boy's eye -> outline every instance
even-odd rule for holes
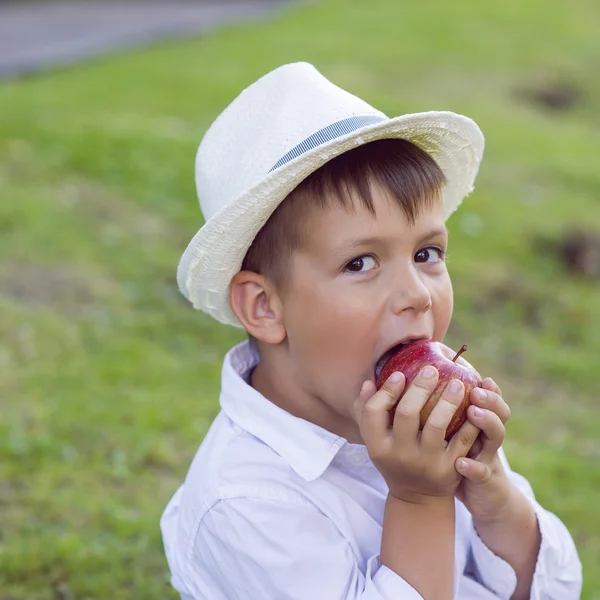
[[[415,255],[415,262],[420,263],[435,263],[443,261],[445,256],[445,252],[441,248],[435,247],[428,247],[418,251]]]
[[[374,257],[370,255],[365,255],[356,258],[347,263],[343,270],[356,273],[360,272],[364,272],[369,271],[377,267],[377,263]]]

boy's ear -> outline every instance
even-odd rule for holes
[[[272,344],[277,344],[283,341],[287,335],[283,322],[282,306],[273,284],[263,275],[250,271],[240,271],[233,277],[230,287],[230,304],[233,311],[249,334],[258,340]]]

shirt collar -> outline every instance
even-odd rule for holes
[[[230,419],[239,426],[265,443],[284,459],[297,474],[307,481],[312,481],[322,475],[341,448],[347,444],[347,440],[303,419],[290,414],[267,399],[250,385],[246,381],[248,374],[259,362],[258,352],[248,340],[231,349],[225,357],[222,374],[222,385],[220,399],[221,408]]]

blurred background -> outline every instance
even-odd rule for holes
[[[564,520],[575,538],[584,566],[584,600],[600,600],[600,383],[600,4],[597,0],[459,1],[337,0],[301,1],[251,0],[132,2],[0,1],[0,596],[1,600],[173,599],[158,524],[162,509],[181,481],[218,407],[221,362],[227,350],[244,336],[193,310],[176,291],[175,270],[181,253],[202,222],[192,177],[195,151],[208,125],[244,87],[280,64],[301,60],[312,62],[329,78],[391,115],[434,109],[453,110],[474,118],[486,135],[486,152],[475,191],[448,223],[451,233],[449,264],[456,295],[455,318],[447,342],[456,347],[469,343],[469,360],[499,383],[512,410],[504,448],[514,469],[529,478],[540,502]]]

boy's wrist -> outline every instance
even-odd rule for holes
[[[485,527],[493,527],[498,525],[502,525],[513,520],[518,513],[522,512],[523,506],[523,500],[526,500],[520,490],[506,477],[500,477],[497,481],[493,495],[495,498],[493,504],[497,507],[493,510],[477,511],[472,512],[473,522],[476,528]]]
[[[511,483],[511,498],[506,504],[506,508],[495,518],[477,519],[473,517],[473,524],[478,536],[487,547],[496,555],[508,563],[514,570],[517,577],[517,587],[512,598],[529,598],[534,573],[541,544],[541,535],[534,507],[524,493]]]
[[[452,597],[454,574],[455,530],[455,508],[453,496],[423,496],[401,499],[389,493],[387,500],[384,515],[380,556],[380,563],[400,576],[425,598],[448,599]],[[430,560],[432,556],[436,556],[436,565],[437,577],[432,579]]]
[[[520,534],[527,530],[533,529],[538,530],[537,519],[534,508],[526,496],[513,483],[509,482],[508,498],[503,504],[503,508],[493,515],[479,516],[473,516],[473,526],[477,533],[484,543],[498,554],[503,555],[495,550],[496,542],[503,538],[508,538],[505,543],[511,544],[508,539],[514,540],[519,538]]]
[[[392,503],[400,503],[414,506],[431,507],[446,505],[450,502],[454,501],[452,496],[435,496],[427,495],[411,492],[396,492],[392,493],[390,490],[387,500]]]

